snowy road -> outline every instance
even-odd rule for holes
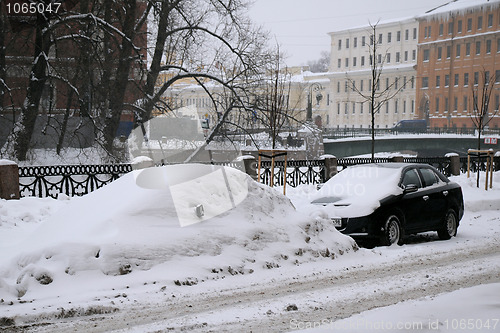
[[[100,316],[73,318],[69,321],[57,321],[33,327],[26,331],[47,332],[68,332],[72,331],[87,332],[164,332],[179,331],[202,332],[283,332],[299,327],[298,323],[329,321],[341,319],[363,311],[404,301],[449,292],[463,288],[500,281],[500,253],[498,249],[498,233],[491,238],[483,240],[482,244],[475,242],[472,247],[466,235],[447,242],[420,240],[403,247],[364,249],[348,258],[341,258],[331,267],[305,275],[306,269],[290,270],[288,275],[273,279],[263,279],[262,283],[225,289],[216,284],[197,293],[195,286],[185,295],[174,297],[157,292],[154,301],[124,306],[116,313]],[[360,258],[355,265],[352,257]]]

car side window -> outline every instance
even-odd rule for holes
[[[439,182],[439,180],[435,173],[430,169],[425,168],[421,168],[420,171],[422,175],[425,185],[426,186],[431,186]]]
[[[421,185],[420,179],[416,170],[417,169],[411,169],[406,171],[403,177],[402,183],[401,184],[406,187],[407,186],[411,184],[413,184],[417,185],[418,189],[419,188],[423,187]]]

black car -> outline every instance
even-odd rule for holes
[[[461,187],[450,180],[432,166],[423,164],[391,163],[377,163],[350,167],[337,174],[324,184],[316,194],[312,204],[324,206],[323,209],[339,231],[354,237],[365,237],[376,238],[384,245],[403,244],[405,235],[436,230],[440,239],[449,239],[456,235],[459,222],[463,215],[464,209],[463,197]]]

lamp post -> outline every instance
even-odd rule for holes
[[[323,88],[321,84],[317,82],[313,83],[309,86],[308,102],[306,117],[306,121],[308,122],[312,122],[312,98],[313,90],[316,94],[316,100],[318,104],[322,100],[323,96],[320,92]]]

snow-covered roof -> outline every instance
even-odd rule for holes
[[[500,0],[453,0],[435,8],[429,10],[425,13],[417,18],[424,19],[432,17],[440,17],[447,18],[451,14],[455,13],[464,14],[466,10],[473,9],[477,9],[482,7],[486,5],[491,7],[500,5]]]

